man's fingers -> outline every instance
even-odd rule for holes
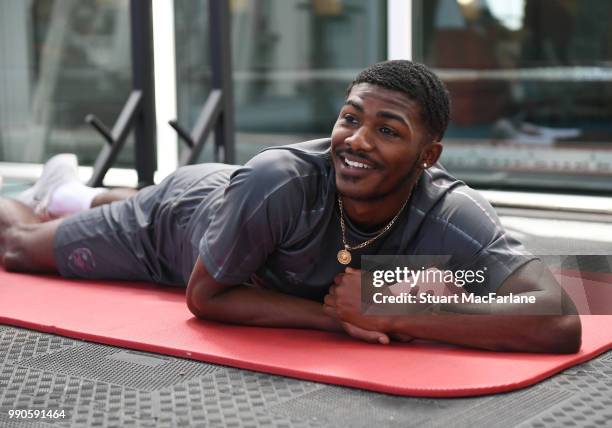
[[[332,294],[327,294],[324,298],[324,304],[330,306],[335,307],[336,305],[336,300],[335,296],[331,295]]]
[[[377,333],[378,335],[377,337],[378,343],[385,345],[387,345],[391,342],[390,341],[389,337],[385,334],[381,333]]]
[[[366,330],[343,321],[342,325],[346,332],[351,336],[358,339],[371,343],[389,344],[390,340],[386,334],[379,332]]]
[[[342,283],[342,280],[343,278],[346,274],[343,272],[341,272],[334,276],[334,283],[338,285]]]

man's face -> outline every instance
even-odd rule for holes
[[[411,181],[415,180],[425,161],[436,162],[437,156],[432,160],[427,151],[432,144],[427,144],[425,129],[421,123],[418,105],[405,94],[375,85],[361,83],[352,88],[340,113],[332,132],[332,158],[336,174],[336,186],[339,193],[343,196],[358,200],[378,200],[397,192],[405,194],[407,186]]]

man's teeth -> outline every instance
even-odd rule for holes
[[[350,167],[361,168],[367,169],[371,169],[372,167],[362,163],[349,160],[345,158],[344,160],[346,164]]]

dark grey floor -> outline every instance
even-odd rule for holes
[[[520,391],[476,398],[434,399],[398,397],[268,375],[242,370],[93,344],[17,328],[2,326],[0,330],[0,426],[148,426],[273,427],[411,427],[415,426],[466,427],[527,427],[612,426],[612,352],[594,360],[572,368],[537,385]],[[9,409],[26,409],[65,410],[65,419],[17,421],[8,417]]]
[[[408,427],[416,426],[463,427],[612,427],[612,353],[605,354],[594,360],[572,368],[537,385],[515,392],[474,398],[434,399],[399,397],[303,381],[192,361],[94,344],[7,326],[0,326],[0,427],[56,426],[167,427],[174,426],[238,427]],[[554,238],[530,235],[525,231],[513,230],[525,243],[527,247],[540,254],[612,254],[612,242],[601,236],[579,240],[563,238],[563,230]],[[18,420],[8,418],[10,409],[64,410],[65,418]],[[584,269],[610,272],[610,257],[590,259],[575,266]],[[612,222],[605,224],[610,219],[597,219],[612,235]]]

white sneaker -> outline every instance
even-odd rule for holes
[[[58,154],[49,159],[45,164],[41,175],[34,185],[16,196],[14,198],[31,207],[37,216],[45,216],[50,199],[53,193],[58,187],[67,182],[75,180],[78,181],[78,161],[76,155],[72,154]]]

